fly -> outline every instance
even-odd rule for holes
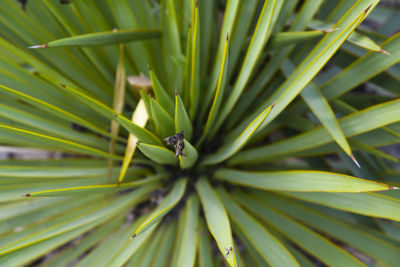
[[[184,143],[184,133],[185,132],[181,131],[176,134],[166,138],[163,140],[165,141],[167,145],[173,145],[175,150],[175,157],[179,156],[178,155],[187,157],[186,156],[183,152],[185,146]]]

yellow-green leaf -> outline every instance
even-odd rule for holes
[[[138,147],[143,154],[145,155],[150,159],[160,164],[164,164],[177,165],[178,161],[178,160],[175,156],[175,155],[172,151],[160,146],[152,145],[144,143],[140,143],[139,142]]]
[[[96,185],[76,187],[41,191],[29,193],[22,196],[29,197],[49,197],[70,195],[81,194],[94,194],[99,193],[104,194],[114,192],[117,187],[122,190],[126,189],[133,188],[146,184],[156,182],[160,180],[166,176],[164,175],[155,175],[155,176],[131,182],[119,184]]]
[[[32,46],[29,48],[45,48],[49,47],[72,46],[95,46],[116,44],[119,43],[137,41],[151,39],[160,38],[161,34],[160,30],[150,30],[143,29],[139,30],[122,30],[103,32],[92,33],[69,37],[64,38],[52,41],[46,44]]]
[[[205,157],[205,159],[200,164],[205,165],[215,164],[223,161],[233,155],[247,143],[249,139],[266,118],[273,108],[274,104],[272,104],[263,111],[259,116],[254,119],[240,135],[236,138],[234,138],[232,142],[228,142],[214,153]]]
[[[202,204],[208,228],[215,240],[222,255],[225,256],[231,247],[233,249],[225,258],[231,267],[236,266],[236,252],[232,237],[232,235],[229,218],[224,206],[221,201],[216,194],[209,183],[205,178],[201,178],[196,184],[196,189]]]
[[[241,185],[267,190],[289,191],[306,192],[363,192],[387,190],[392,189],[392,186],[387,185],[346,175],[334,173],[318,171],[306,171],[298,170],[288,171],[266,172],[243,171],[231,169],[221,169],[216,171],[214,175],[218,179]]]
[[[162,143],[160,139],[151,132],[145,128],[142,127],[132,122],[128,119],[121,115],[115,114],[115,118],[127,131],[131,133],[138,138],[140,142],[143,142],[156,145],[162,145]]]
[[[144,222],[139,225],[132,236],[133,238],[142,233],[152,226],[154,224],[162,219],[166,215],[167,215],[170,210],[176,206],[183,196],[185,191],[188,180],[185,178],[177,181],[174,185],[171,191],[163,200],[157,207],[147,218]]]
[[[228,211],[230,216],[240,230],[247,238],[262,257],[264,261],[273,266],[299,266],[296,260],[279,240],[262,226],[262,224],[257,221],[240,207],[229,195],[226,191],[221,188],[218,188],[218,194]]]
[[[185,138],[184,140],[184,144],[185,146],[183,150],[183,156],[179,155],[179,159],[180,167],[183,169],[189,168],[193,166],[196,162],[198,157],[198,153],[195,147],[193,147]]]
[[[181,131],[184,131],[184,135],[186,140],[190,141],[193,134],[193,127],[184,105],[179,95],[176,92],[175,101],[175,128],[175,132],[177,133]]]
[[[119,176],[118,183],[122,182],[125,176],[127,170],[131,162],[133,156],[136,149],[137,143],[139,140],[137,137],[130,133],[129,135],[124,157],[121,168]],[[139,126],[140,127],[144,127],[146,124],[148,120],[148,114],[143,100],[141,99],[137,105],[135,111],[132,116],[132,122]]]

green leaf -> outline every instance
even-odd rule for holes
[[[359,193],[355,194],[349,193],[328,193],[312,192],[308,193],[282,192],[285,196],[289,196],[298,199],[338,209],[352,212],[369,216],[389,219],[397,221],[400,221],[400,200],[398,199],[386,196],[376,193]]]
[[[329,80],[321,86],[321,90],[328,100],[339,97],[340,96],[352,89],[358,85],[365,82],[381,72],[389,68],[398,62],[400,58],[400,50],[398,48],[400,44],[400,33],[398,33],[388,39],[382,44],[382,48],[389,52],[391,55],[389,56],[379,53],[370,52],[358,59],[349,66],[340,72],[340,73]]]
[[[352,8],[345,14],[335,26],[335,28],[339,28],[339,30],[327,34],[307,56],[285,82],[265,101],[263,103],[262,107],[270,104],[275,101],[278,103],[271,113],[271,114],[262,124],[258,130],[261,130],[280,114],[293,100],[301,91],[315,76],[339,48],[353,30],[364,20],[366,16],[378,2],[371,4],[372,0],[365,0],[354,4]],[[242,122],[239,128],[243,128],[254,116],[260,112],[261,108],[260,108]]]
[[[162,145],[162,143],[160,139],[151,132],[148,130],[132,122],[128,119],[121,115],[115,114],[115,118],[126,130],[132,134],[137,137],[140,142],[145,142],[151,144],[158,145]]]
[[[241,152],[238,155],[231,159],[230,164],[257,163],[263,162],[271,158],[275,158],[279,155],[287,155],[298,151],[302,151],[320,146],[332,142],[332,138],[326,129],[322,127],[319,127],[314,129],[284,140],[283,141]],[[393,100],[366,109],[352,114],[340,119],[339,122],[345,136],[350,137],[364,133],[384,126],[396,122],[400,121],[400,115],[398,111],[400,107],[400,100]]]
[[[224,258],[229,264],[229,266],[236,266],[236,255],[235,257],[236,250],[233,242],[231,229],[229,220],[228,215],[222,203],[214,191],[209,183],[205,178],[201,178],[196,184],[196,189],[200,198],[208,227],[209,231],[213,236],[222,255],[226,256],[224,255],[228,252],[225,250],[232,248],[232,252]]]
[[[213,254],[212,256],[211,240],[210,236],[207,230],[207,226],[205,224],[203,220],[202,220],[200,224],[199,244],[198,257],[198,263],[199,267],[206,267],[213,266],[212,264],[212,260]]]
[[[213,64],[209,86],[209,89],[205,98],[203,109],[205,110],[211,100],[213,94],[216,89],[219,75],[220,71],[220,67],[222,64],[223,54],[226,38],[226,36],[230,34],[233,30],[233,26],[237,20],[237,15],[239,10],[239,6],[241,1],[237,0],[231,0],[226,2],[226,8],[224,12],[224,17],[221,29],[220,31],[218,45],[214,62]]]
[[[400,251],[399,247],[394,244],[376,237],[373,234],[371,230],[364,230],[359,227],[359,224],[353,224],[347,223],[342,220],[336,219],[302,203],[295,199],[291,199],[273,194],[265,194],[259,191],[251,194],[264,203],[287,214],[297,220],[323,233],[330,235],[335,232],[335,238],[336,238],[370,256],[389,266],[396,265],[399,259]]]
[[[174,236],[175,232],[176,234],[176,223],[177,222],[173,221],[167,224],[167,229],[164,234],[163,240],[160,242],[159,247],[157,252],[155,253],[153,263],[152,261],[152,266],[165,266],[169,261],[170,254],[171,250],[173,248]]]
[[[187,183],[188,179],[179,179],[174,185],[171,191],[163,200],[157,207],[147,218],[144,222],[139,225],[132,236],[133,239],[138,235],[144,232],[153,225],[157,222],[161,220],[165,215],[167,215],[170,210],[176,206],[183,196],[186,188]]]
[[[101,240],[115,231],[117,227],[121,227],[123,221],[123,217],[118,219],[114,219],[106,223],[93,231],[88,235],[79,243],[76,246],[69,249],[51,259],[50,258],[50,262],[46,261],[46,265],[51,266],[65,266],[74,261],[78,257],[101,241]]]
[[[213,154],[205,157],[205,159],[200,163],[203,165],[209,165],[218,163],[223,161],[233,155],[247,143],[249,139],[266,118],[273,108],[275,104],[272,104],[256,117],[238,137],[234,138],[232,142],[227,143],[224,145]]]
[[[196,5],[194,8],[193,21],[192,19],[193,27],[191,32],[192,34],[191,49],[190,53],[191,59],[190,64],[190,85],[189,89],[190,99],[190,107],[189,111],[192,120],[194,120],[196,115],[197,110],[199,101],[200,89],[200,21],[198,11],[198,6],[196,1]]]
[[[175,130],[174,124],[174,120],[161,105],[153,98],[151,98],[150,101],[152,113],[152,118],[154,121],[155,126],[158,133],[162,138],[165,138],[174,134],[174,128]]]
[[[362,192],[386,190],[392,189],[392,186],[387,185],[346,175],[334,173],[318,171],[304,171],[300,170],[269,172],[258,172],[242,171],[230,169],[219,169],[214,174],[217,179],[245,186],[266,190],[290,191],[301,192]]]
[[[270,39],[268,43],[268,48],[271,49],[275,49],[287,46],[304,42],[316,39],[316,38],[321,37],[326,33],[320,30],[316,30],[315,31],[311,31],[289,32],[281,32],[273,34],[272,34]]]
[[[164,164],[177,165],[178,161],[174,153],[170,150],[169,150],[164,147],[153,145],[142,143],[138,143],[138,147],[142,153],[148,157],[150,159],[160,164]]]
[[[0,256],[0,264],[6,266],[19,266],[30,265],[31,261],[43,255],[66,243],[83,234],[93,228],[97,223],[92,223],[83,226],[77,229],[72,230],[51,238],[29,246],[23,248],[6,254],[7,255]]]
[[[298,246],[302,248],[307,252],[319,259],[327,265],[356,266],[364,266],[360,261],[342,248],[329,240],[329,239],[322,236],[299,223],[275,209],[269,207],[265,204],[255,200],[248,196],[242,193],[235,194],[235,199],[254,214],[261,218],[266,223],[274,227],[287,238]]]
[[[90,147],[77,143],[45,135],[30,131],[9,126],[4,125],[0,125],[0,132],[10,133],[10,134],[26,138],[31,142],[36,143],[43,144],[55,147],[64,150],[70,151],[92,155],[102,157],[115,159],[119,160],[121,159],[119,156],[110,154],[106,152]]]
[[[177,133],[181,131],[183,131],[186,140],[190,141],[192,137],[193,133],[193,127],[191,122],[184,105],[179,95],[177,93],[175,96],[175,114],[174,118],[175,124],[175,132]]]
[[[193,193],[189,198],[186,203],[185,211],[182,213],[184,217],[183,220],[183,229],[182,238],[177,248],[179,251],[176,266],[181,267],[185,267],[194,266],[198,243],[198,237],[199,233],[198,230],[199,202],[197,197]]]
[[[315,115],[320,121],[329,133],[338,144],[345,152],[345,153],[354,159],[349,145],[337,120],[333,111],[328,102],[319,89],[313,82],[311,82],[302,90],[301,95],[303,99]],[[282,66],[282,69],[286,77],[290,76],[295,67],[290,61],[285,61]]]
[[[272,19],[273,15],[276,10],[280,10],[283,1],[279,0],[274,0],[272,1],[265,1],[255,29],[240,70],[239,75],[232,90],[219,115],[217,123],[218,129],[226,118],[232,110],[234,106],[238,100],[245,87],[247,83],[250,78],[250,74],[252,73],[263,49],[272,31],[271,31],[270,27],[272,27]]]
[[[157,77],[153,70],[149,67],[149,74],[152,82],[154,95],[158,103],[167,111],[170,116],[172,116],[174,112],[174,106],[173,101],[166,91]]]
[[[196,162],[198,157],[198,153],[195,147],[193,147],[185,138],[184,140],[184,144],[185,146],[183,150],[183,156],[179,155],[179,163],[181,168],[184,169],[192,167]]]
[[[146,266],[151,266],[151,263],[154,258],[160,244],[161,240],[164,236],[166,228],[166,224],[162,224],[157,230],[152,237],[150,241],[149,239],[144,246],[141,246],[140,250],[139,250],[134,254],[126,264],[125,266],[127,267]],[[137,260],[134,260],[136,256]]]
[[[141,235],[134,238],[134,239],[126,241],[123,247],[109,262],[105,263],[103,262],[104,266],[123,266],[134,254],[152,235],[152,234],[157,227],[159,223],[155,223],[150,229]]]
[[[165,64],[172,65],[173,63],[173,67],[165,69],[169,82],[168,84],[171,89],[176,88],[182,88],[183,72],[183,68],[174,58],[182,57],[182,51],[179,32],[177,15],[175,8],[175,4],[173,0],[168,0],[161,3],[162,7],[163,15],[162,25],[163,37],[161,41],[163,42],[162,49],[164,49],[163,53],[165,60]]]
[[[218,189],[218,194],[228,211],[231,218],[240,229],[240,233],[241,231],[251,243],[257,251],[267,263],[273,266],[300,266],[295,259],[285,247],[281,244],[277,238],[270,233],[257,221],[243,210],[229,195],[226,191],[221,188]]]
[[[84,120],[77,116],[69,112],[59,108],[53,105],[41,100],[13,89],[7,87],[0,84],[0,90],[6,93],[16,97],[34,106],[47,111],[56,116],[79,124],[92,130],[102,134],[106,136],[110,136],[110,134],[106,131],[89,122]]]
[[[105,150],[107,146],[107,142],[104,140],[92,134],[87,134],[76,131],[64,123],[65,121],[60,122],[59,118],[55,118],[53,119],[50,113],[43,113],[40,111],[27,105],[16,102],[7,101],[7,100],[3,95],[4,100],[8,102],[6,105],[0,103],[0,115],[11,120],[31,127],[37,129],[43,133],[47,133],[55,135],[55,137],[59,137]]]
[[[98,193],[105,194],[112,192],[114,192],[116,188],[123,190],[137,187],[142,185],[159,181],[166,176],[162,175],[155,175],[155,176],[131,182],[118,184],[96,185],[76,187],[50,190],[41,191],[30,193],[23,195],[26,197],[49,197],[71,195],[80,194],[84,193],[85,194],[94,194]]]
[[[227,34],[226,38],[223,53],[221,64],[218,77],[217,87],[212,105],[210,110],[208,116],[204,129],[203,137],[207,137],[208,133],[214,125],[214,123],[218,115],[219,110],[220,106],[223,96],[225,87],[228,68],[228,53],[229,37]]]
[[[114,89],[113,104],[113,108],[116,113],[122,113],[125,102],[126,75],[125,65],[124,60],[124,47],[121,43],[120,48],[120,52],[119,59],[116,71],[116,75]],[[111,136],[118,136],[120,126],[118,122],[112,119],[111,124]],[[112,137],[109,142],[109,154],[115,154],[116,139]],[[111,169],[113,165],[113,161],[109,159],[108,164],[109,169],[108,174],[108,183],[110,183],[111,175]]]
[[[28,48],[43,48],[52,47],[75,46],[91,46],[110,45],[120,43],[136,41],[151,39],[160,38],[161,34],[160,30],[151,30],[144,29],[140,30],[122,30],[103,32],[99,32],[64,38],[52,41],[46,44],[39,45],[35,45]]]
[[[382,49],[382,48],[371,39],[368,37],[355,31],[349,35],[347,41],[353,44],[364,48],[372,51],[386,53],[388,53]],[[325,30],[329,29],[333,27],[333,24],[328,23],[323,21],[316,20],[312,20],[308,26],[313,29],[320,30]]]
[[[99,204],[95,203],[94,204],[97,208],[93,212],[93,203],[90,210],[92,210],[89,214],[86,212],[85,216],[79,216],[71,220],[66,220],[58,224],[40,231],[35,232],[27,237],[9,243],[1,247],[0,248],[0,255],[2,255],[31,245],[68,231],[76,229],[90,223],[94,223],[98,225],[129,207],[136,204],[145,199],[149,192],[157,187],[153,185],[147,185],[131,193],[119,198],[103,208],[99,208]]]

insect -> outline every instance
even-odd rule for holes
[[[166,138],[163,140],[165,141],[167,145],[173,145],[175,150],[175,157],[179,156],[178,155],[182,156],[186,156],[187,155],[183,154],[183,150],[185,146],[184,143],[184,133],[185,132],[181,131],[176,134]]]
[[[232,246],[228,249],[229,248],[225,248],[225,249],[227,252],[224,257],[227,258],[225,257],[229,256],[230,253],[233,252],[233,247]]]

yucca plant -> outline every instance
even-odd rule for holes
[[[399,6],[394,3],[379,6],[376,0],[313,0],[219,1],[165,0],[27,1],[1,0],[0,5],[0,144],[60,152],[56,158],[30,160],[12,159],[0,161],[0,266],[297,266],[400,266],[400,190],[395,190],[400,183],[399,159],[379,148],[399,143],[400,131],[400,65]]]

